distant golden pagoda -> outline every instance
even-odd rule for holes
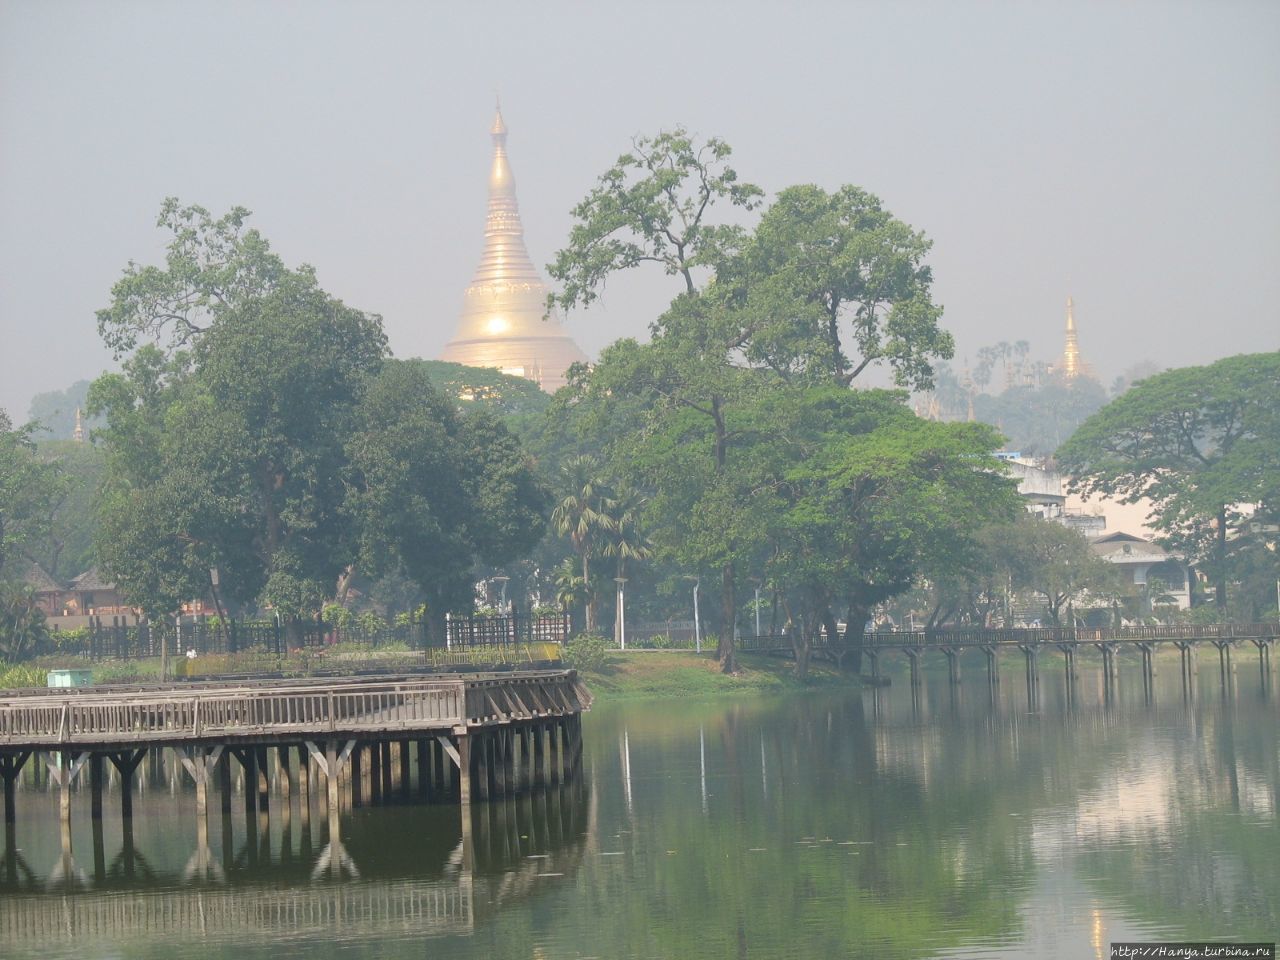
[[[1095,378],[1092,367],[1082,359],[1079,351],[1077,331],[1073,311],[1073,300],[1069,295],[1066,302],[1066,321],[1064,351],[1056,371],[1066,380],[1073,380],[1079,377]]]
[[[498,108],[491,131],[494,148],[490,177],[484,251],[467,293],[456,332],[439,358],[471,366],[498,368],[501,372],[530,379],[550,393],[566,384],[565,373],[571,364],[588,360],[554,315],[544,318],[548,292],[525,247],[514,182],[506,151],[507,129]]]

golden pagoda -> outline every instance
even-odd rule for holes
[[[548,292],[525,247],[513,176],[506,152],[507,131],[499,107],[492,126],[493,152],[483,254],[468,289],[456,332],[439,358],[471,366],[497,368],[503,373],[525,377],[551,393],[565,384],[565,372],[574,362],[587,362],[587,357],[565,331],[554,314],[545,318]]]
[[[1064,351],[1056,371],[1066,380],[1073,380],[1081,376],[1093,378],[1094,374],[1091,366],[1081,358],[1078,344],[1077,331],[1073,313],[1073,300],[1069,295],[1066,302],[1066,321]]]

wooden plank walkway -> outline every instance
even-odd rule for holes
[[[559,782],[574,771],[581,755],[581,714],[591,707],[592,697],[573,669],[500,673],[219,683],[210,682],[9,692],[0,697],[0,777],[3,781],[6,823],[15,823],[15,781],[29,758],[41,757],[59,791],[64,832],[69,830],[72,786],[84,764],[90,764],[94,817],[101,817],[102,761],[109,760],[121,774],[122,816],[131,817],[130,784],[136,767],[148,750],[172,748],[195,783],[198,823],[205,823],[215,770],[222,783],[223,814],[229,810],[229,761],[234,756],[259,788],[245,790],[247,803],[257,793],[266,803],[265,781],[269,747],[276,747],[287,785],[293,748],[300,752],[299,781],[312,763],[326,780],[331,836],[338,836],[339,783],[350,783],[349,766],[366,754],[369,767],[390,775],[392,744],[398,744],[401,779],[406,784],[411,742],[417,741],[419,776],[427,793],[448,778],[462,804],[509,794],[525,783]],[[457,773],[446,779],[443,766],[451,763]]]

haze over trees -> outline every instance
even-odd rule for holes
[[[212,567],[221,571],[220,590],[233,608],[269,606],[293,629],[333,594],[338,579],[362,564],[372,575],[398,569],[429,597],[433,620],[440,624],[450,604],[470,604],[462,588],[476,561],[502,562],[526,550],[542,526],[543,496],[504,426],[484,411],[465,417],[437,392],[424,366],[388,360],[380,318],[346,306],[323,292],[310,268],[287,269],[260,235],[243,227],[247,212],[237,208],[221,219],[169,200],[159,221],[172,232],[165,268],[130,265],[98,320],[105,341],[120,353],[132,351],[120,373],[105,375],[91,388],[90,405],[108,419],[102,434],[108,470],[99,506],[98,555],[128,601],[160,619],[191,597],[207,595]]]
[[[1086,494],[1103,493],[1130,502],[1147,497],[1154,505],[1154,522],[1163,543],[1195,564],[1213,583],[1215,603],[1221,612],[1228,608],[1230,582],[1252,579],[1261,570],[1274,587],[1272,572],[1280,572],[1275,559],[1275,526],[1280,520],[1280,352],[1229,357],[1206,366],[1175,369],[1143,380],[1086,421],[1059,452],[1060,464],[1074,479],[1073,487]],[[1256,598],[1248,606],[1261,607]]]
[[[831,192],[804,184],[783,190],[751,229],[722,221],[717,201],[750,210],[761,203],[761,191],[739,180],[721,140],[699,146],[680,130],[635,142],[578,207],[569,243],[548,269],[564,284],[557,301],[565,308],[588,304],[613,272],[653,261],[681,280],[669,309],[652,323],[649,343],[622,340],[605,349],[596,367],[578,371],[557,401],[556,442],[600,455],[612,479],[627,481],[644,494],[640,523],[654,545],[654,560],[718,585],[718,657],[726,672],[735,668],[734,636],[742,593],[752,581],[765,582],[803,638],[818,627],[834,632],[839,615],[856,635],[874,604],[908,589],[932,552],[966,550],[967,526],[1014,510],[1014,495],[992,455],[1000,441],[994,431],[979,425],[924,423],[909,413],[905,392],[849,389],[871,366],[884,366],[902,387],[928,388],[936,361],[951,356],[952,340],[939,326],[941,310],[931,301],[927,238],[890,214],[875,196],[853,186]],[[808,651],[796,649],[801,671]]]

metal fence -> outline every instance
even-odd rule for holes
[[[85,630],[51,633],[50,652],[93,659],[133,659],[160,656],[162,647],[172,656],[240,653],[253,650],[279,655],[290,652],[290,648],[321,649],[339,643],[356,643],[374,648],[396,645],[418,650],[455,649],[565,642],[570,631],[568,616],[448,618],[444,638],[432,638],[427,624],[421,621],[373,625],[356,623],[342,627],[321,621],[296,622],[291,631],[281,622],[203,619],[160,625],[129,617],[94,617]]]

